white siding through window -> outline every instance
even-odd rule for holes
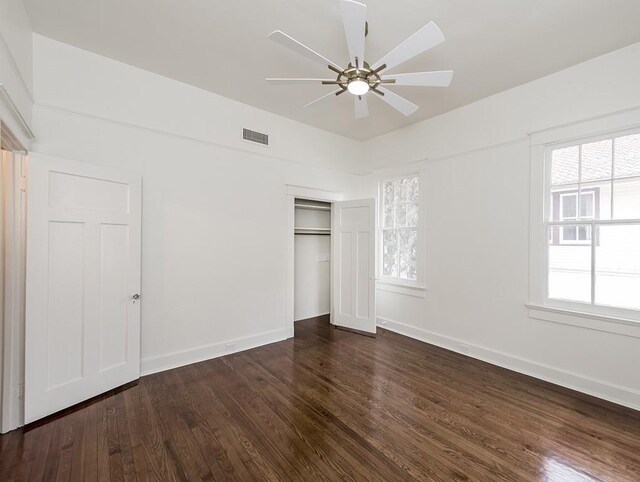
[[[547,272],[547,298],[553,300],[558,300],[625,309],[640,310],[640,133],[635,133],[607,137],[572,145],[548,149],[547,160],[550,174],[546,191],[547,207],[546,227],[548,231]]]

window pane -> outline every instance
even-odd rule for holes
[[[393,204],[389,205],[385,205],[384,210],[384,217],[383,226],[387,228],[393,228],[394,226],[394,208]]]
[[[393,230],[385,230],[383,233],[383,275],[385,276],[398,277],[398,260],[397,231]]]
[[[394,203],[404,203],[406,200],[406,191],[407,179],[400,179],[395,181],[394,182],[394,190],[395,196]]]
[[[569,226],[567,227],[562,227],[562,237],[563,241],[576,241],[577,239],[577,226]]]
[[[632,179],[618,180],[614,181],[614,193],[613,206],[615,219],[640,219],[640,178],[630,178]]]
[[[615,177],[640,176],[640,134],[621,137],[615,139]]]
[[[591,226],[565,226],[560,228],[562,235],[562,242],[565,244],[577,243],[584,244],[585,241],[591,241]]]
[[[589,226],[581,226],[579,227],[578,228],[578,241],[586,241],[591,240],[591,227]]]
[[[577,194],[571,194],[567,195],[561,195],[562,203],[561,220],[577,220]]]
[[[403,227],[407,226],[407,209],[406,204],[397,204],[395,210],[395,215],[396,227]]]
[[[596,248],[596,288],[595,303],[605,305],[633,309],[640,309],[640,225],[619,225],[615,226],[599,226],[598,244]]]
[[[578,146],[569,147],[561,149],[557,149],[552,152],[552,185],[558,185],[576,183],[578,182],[579,150]]]
[[[590,303],[591,299],[591,247],[589,241],[583,241],[585,245],[553,245],[549,246],[548,298]],[[589,225],[574,226],[576,233],[583,229],[590,229]],[[564,230],[569,229],[565,226]]]
[[[405,279],[412,280],[416,280],[416,269],[417,259],[416,254],[417,234],[417,230],[401,230],[398,232],[399,240],[400,259],[399,270],[399,276]]]
[[[605,179],[610,179],[612,170],[612,139],[582,145],[582,164],[581,181],[589,181]]]
[[[580,215],[581,219],[593,219],[594,215],[594,209],[595,205],[594,200],[594,192],[582,192],[580,197],[581,197]]]
[[[383,201],[384,205],[388,205],[393,203],[394,201],[394,186],[393,182],[389,181],[383,183]]]
[[[414,176],[409,179],[408,183],[407,202],[418,203],[419,191],[419,180],[418,176]]]
[[[585,220],[598,219],[604,220],[611,219],[611,181],[598,181],[581,184],[581,219]]]
[[[418,205],[414,203],[409,203],[406,207],[406,223],[408,227],[417,227],[418,221]]]

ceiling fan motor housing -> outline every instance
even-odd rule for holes
[[[325,84],[336,84],[343,90],[337,93],[339,94],[348,91],[348,87],[352,82],[359,81],[364,82],[368,85],[370,90],[380,95],[385,95],[376,89],[379,85],[385,83],[394,83],[396,80],[388,79],[383,80],[380,75],[380,73],[386,66],[382,65],[376,69],[371,69],[370,65],[364,61],[362,66],[356,65],[355,67],[351,62],[344,70],[340,71],[333,69],[330,65],[330,69],[338,72],[336,81],[326,82],[322,82]]]

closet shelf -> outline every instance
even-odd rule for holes
[[[294,204],[295,208],[312,210],[325,211],[331,211],[331,206],[310,205],[304,204]]]
[[[331,230],[331,228],[327,228],[309,227],[294,227],[294,230],[299,231],[311,231],[330,232]]]

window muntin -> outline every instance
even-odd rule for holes
[[[419,192],[419,175],[414,175],[383,181],[381,185],[381,202],[382,258],[381,274],[383,278],[411,282],[417,281],[418,273],[418,259],[417,252],[418,230]]]
[[[547,205],[546,227],[547,231],[546,290],[548,300],[623,309],[640,310],[640,133],[632,133],[548,149],[547,164],[550,173],[547,186]]]

